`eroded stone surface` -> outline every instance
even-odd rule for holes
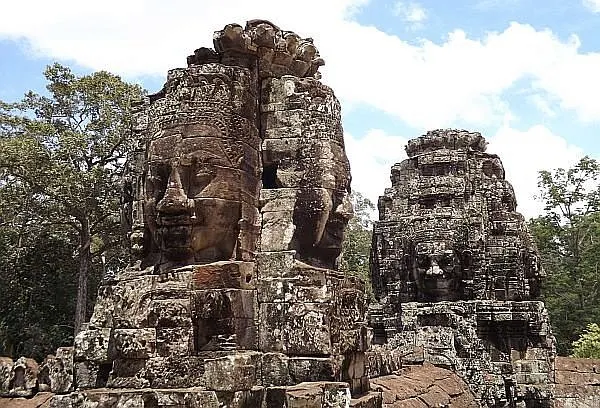
[[[32,397],[37,391],[39,370],[39,366],[37,362],[31,358],[21,357],[14,361],[10,358],[0,357],[0,397]]]
[[[39,389],[42,391],[50,391],[56,393],[66,393],[73,390],[74,373],[73,358],[73,347],[61,347],[56,350],[56,355],[49,355],[44,361],[40,369],[40,373],[38,377],[39,381]]]
[[[18,397],[4,398],[0,398],[0,408],[49,408],[54,395],[49,392],[40,392],[31,398]]]
[[[512,186],[506,181],[503,166],[498,156],[485,152],[486,141],[479,133],[451,130],[437,130],[410,141],[406,149],[409,158],[392,167],[392,186],[379,200],[380,219],[375,228],[373,246],[373,284],[379,297],[386,297],[390,309],[395,304],[412,301],[427,302],[482,299],[499,300],[533,300],[539,293],[540,279],[543,274],[535,245],[521,214],[516,211],[516,200]]]
[[[461,378],[451,371],[428,364],[408,367],[397,374],[385,376],[371,380],[372,388],[381,392],[384,408],[409,407],[435,408],[439,407],[458,408],[476,408],[480,406],[474,398],[468,386]]]
[[[270,78],[262,81],[261,104],[261,127],[265,133],[262,144],[263,170],[263,188],[261,195],[263,222],[263,251],[273,251],[285,249],[297,250],[297,257],[304,262],[319,267],[334,268],[339,255],[345,226],[352,215],[352,208],[349,201],[350,181],[349,163],[345,153],[339,103],[330,89],[314,79],[286,76],[278,78]]]
[[[392,168],[392,186],[379,201],[380,221],[375,225],[372,273],[377,302],[369,308],[375,346],[365,319],[364,283],[336,272],[344,230],[353,212],[349,202],[350,170],[344,147],[340,105],[331,89],[319,82],[322,60],[312,40],[282,30],[266,20],[252,20],[243,27],[232,23],[214,34],[214,50],[200,47],[188,59],[188,67],[171,70],[161,91],[144,99],[133,112],[132,131],[142,142],[128,161],[123,200],[123,219],[131,249],[131,266],[104,280],[90,322],[76,338],[74,349],[66,348],[47,358],[39,371],[33,361],[0,359],[0,393],[12,396],[30,396],[39,389],[57,395],[38,394],[43,404],[56,408],[109,407],[362,408],[401,407],[548,407],[554,392],[565,407],[597,400],[589,390],[598,378],[594,368],[570,361],[554,372],[554,345],[544,304],[535,300],[543,274],[538,256],[498,157],[485,152],[486,141],[478,133],[440,129],[408,142],[408,159]],[[19,404],[25,400],[4,399]]]
[[[600,406],[600,360],[596,359],[557,357],[555,363],[555,372],[556,384],[554,387],[555,408],[579,408]]]
[[[163,90],[145,99],[134,111],[132,131],[143,141],[128,162],[123,203],[124,222],[131,246],[131,265],[103,283],[89,326],[76,337],[74,358],[76,394],[63,398],[66,404],[98,399],[114,405],[147,404],[148,394],[132,390],[197,388],[205,391],[227,406],[256,406],[256,399],[268,401],[265,406],[347,406],[351,393],[357,395],[369,391],[366,351],[369,345],[363,282],[336,272],[344,230],[352,212],[348,196],[350,189],[350,170],[344,147],[339,104],[332,90],[319,82],[317,68],[324,63],[310,39],[303,39],[268,22],[255,19],[243,28],[232,23],[214,34],[215,51],[200,47],[188,60],[188,68],[170,70]],[[283,387],[280,394],[275,390],[257,392],[260,387]],[[307,383],[299,388],[284,388],[300,383]]]
[[[466,381],[476,398],[483,406],[500,407],[522,405],[544,407],[551,404],[555,347],[546,310],[542,302],[532,301],[538,296],[542,272],[537,250],[522,216],[516,210],[516,198],[498,156],[485,152],[486,141],[479,133],[447,129],[432,131],[409,142],[406,149],[409,158],[392,167],[391,186],[379,200],[379,219],[374,228],[372,255],[372,275],[374,292],[379,302],[369,309],[376,342],[397,351],[405,362],[416,364],[427,362],[452,369]],[[428,399],[411,397],[410,404],[448,404],[438,399],[437,391]]]

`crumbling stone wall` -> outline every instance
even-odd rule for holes
[[[408,159],[392,168],[392,185],[379,200],[380,220],[375,224],[372,252],[372,279],[377,302],[369,307],[370,329],[367,325],[363,282],[336,272],[345,227],[351,215],[349,163],[345,153],[339,103],[332,90],[320,82],[318,68],[324,63],[311,39],[303,39],[264,20],[252,20],[243,27],[232,23],[214,34],[214,49],[200,48],[187,58],[188,67],[170,70],[163,90],[144,99],[134,110],[132,132],[141,143],[128,162],[123,195],[123,221],[131,251],[131,266],[104,279],[91,319],[71,347],[60,348],[40,366],[32,359],[0,359],[0,398],[0,406],[99,407],[145,407],[380,408],[404,406],[427,407],[578,407],[598,405],[598,362],[556,358],[545,305],[537,300],[542,276],[538,255],[498,156],[485,152],[486,142],[479,133],[437,129],[407,143]]]

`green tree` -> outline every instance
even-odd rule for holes
[[[584,358],[600,358],[600,325],[593,323],[588,325],[586,329],[579,339],[576,340],[573,344],[573,357]]]
[[[554,333],[556,337],[559,354],[566,355],[570,354],[572,344],[581,334],[587,325],[600,320],[600,275],[598,271],[600,263],[600,223],[598,182],[600,181],[600,165],[593,159],[584,156],[573,168],[539,172],[540,198],[545,202],[545,212],[543,216],[530,221],[530,228],[535,238],[542,257],[542,263],[548,275],[543,290],[543,296],[549,311]]]
[[[372,299],[372,289],[370,280],[369,261],[373,222],[371,217],[375,207],[371,201],[358,192],[352,192],[350,198],[352,202],[354,210],[354,217],[349,221],[348,226],[345,232],[344,241],[342,245],[342,253],[340,265],[340,269],[346,273],[352,275],[362,278],[365,282],[368,296]]]
[[[132,102],[140,98],[142,91],[139,86],[126,83],[116,76],[106,72],[99,72],[77,77],[69,68],[54,63],[43,72],[47,80],[47,97],[29,91],[21,102],[13,104],[0,103],[0,187],[4,210],[0,224],[7,235],[6,249],[20,248],[16,256],[2,258],[3,268],[19,271],[24,270],[24,259],[18,253],[28,251],[40,244],[69,248],[70,258],[77,258],[74,333],[78,332],[87,317],[88,285],[91,271],[101,263],[102,255],[109,254],[108,258],[115,266],[121,263],[118,205],[120,194],[120,177],[126,155],[137,142],[130,137],[130,109]],[[53,259],[50,247],[42,247],[48,262],[69,255],[62,251],[56,252]],[[39,264],[40,269],[28,271],[36,281],[40,274],[47,273],[43,264]],[[23,295],[9,292],[9,297]],[[33,239],[33,234],[37,234],[38,240]],[[34,262],[42,262],[43,257]]]

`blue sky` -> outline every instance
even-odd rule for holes
[[[4,6],[0,21],[0,100],[17,101],[27,90],[44,91],[43,68],[56,60],[81,73],[105,69],[142,84],[150,93],[159,90],[169,68],[185,65],[185,58],[194,48],[211,45],[212,33],[230,22],[244,23],[247,19],[264,18],[301,35],[312,37],[326,62],[323,81],[332,86],[342,103],[347,149],[352,165],[353,187],[375,201],[389,183],[389,167],[404,158],[405,141],[437,127],[457,127],[482,132],[489,142],[488,151],[500,154],[517,195],[520,210],[528,217],[537,214],[542,207],[535,199],[537,170],[570,166],[585,154],[600,158],[600,144],[596,142],[600,127],[600,0],[476,0],[452,1],[306,0],[301,4],[278,0],[253,1],[231,0],[225,4],[215,0],[127,0],[106,0],[100,5],[72,0],[23,0]]]

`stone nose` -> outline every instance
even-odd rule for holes
[[[437,262],[434,259],[433,261],[432,259],[430,268],[427,270],[426,274],[429,276],[442,276],[444,272],[439,266]]]
[[[344,219],[349,220],[353,217],[354,213],[352,204],[350,198],[348,194],[345,194],[340,204],[335,208],[335,212],[344,218]]]
[[[192,200],[189,200],[183,188],[180,175],[177,167],[173,166],[171,170],[167,184],[167,187],[164,195],[157,205],[157,209],[159,212],[168,214],[186,212],[190,210]]]

